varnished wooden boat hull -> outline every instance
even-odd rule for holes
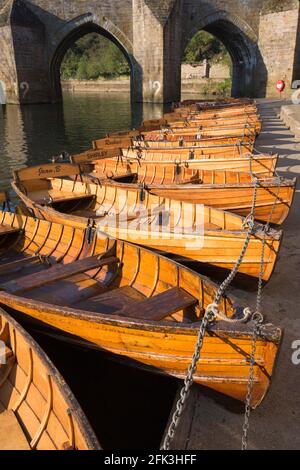
[[[153,372],[163,373],[181,378],[185,376],[197,339],[199,324],[204,311],[214,298],[217,287],[205,277],[154,253],[121,241],[108,239],[102,234],[90,233],[81,229],[8,213],[1,213],[1,226],[10,226],[22,229],[16,241],[3,240],[0,231],[0,243],[5,252],[0,259],[0,303],[22,314],[34,325],[36,321],[46,331],[51,326],[50,333],[80,344],[126,357],[138,366],[149,366]],[[195,381],[239,400],[246,398],[253,323],[249,322],[242,324],[233,324],[217,321],[211,325],[205,336],[203,349],[195,375]],[[259,404],[268,389],[280,339],[280,330],[266,324],[262,335],[258,338],[254,370],[253,407]],[[38,254],[52,262],[60,262],[65,267],[72,267],[76,261],[102,253],[102,268],[92,270],[68,277],[65,281],[53,282],[43,287],[41,279],[50,275],[55,266],[48,268],[45,263],[38,263],[36,270],[39,288],[28,282],[30,259]],[[170,310],[169,302],[158,308],[165,312],[163,320],[139,318],[145,307],[138,307],[141,300],[147,303],[156,296],[171,292],[174,287],[194,299],[193,308]],[[19,264],[21,254],[28,258],[28,265],[24,264],[22,271],[16,271],[16,264],[7,264],[7,257],[14,252],[18,254]],[[223,297],[219,308],[229,317],[238,313],[232,299]],[[104,261],[113,257],[116,261],[105,266]]]
[[[146,190],[160,197],[164,197],[189,203],[206,205],[238,214],[246,217],[251,211],[253,200],[254,183],[248,182],[241,182],[231,183],[226,181],[226,177],[229,181],[231,175],[225,172],[213,172],[211,179],[216,182],[209,184],[205,183],[199,184],[154,184],[148,183],[148,179],[139,179],[138,183],[126,183],[110,180],[108,184],[104,181],[100,184],[107,184],[130,190],[141,191],[141,184],[146,184]],[[280,225],[285,221],[289,213],[292,203],[295,191],[296,179],[290,180],[284,180],[279,183],[276,178],[272,180],[262,180],[257,191],[255,214],[255,219],[262,222],[268,222]],[[238,182],[239,173],[233,173],[232,178],[235,176]],[[203,181],[199,172],[200,182]],[[239,179],[243,179],[242,175]]]
[[[254,127],[244,126],[228,128],[228,125],[223,128],[219,127],[215,129],[207,129],[201,131],[201,138],[197,138],[197,134],[199,134],[199,128],[195,131],[185,129],[185,132],[173,128],[172,132],[168,131],[153,131],[146,133],[141,133],[134,137],[126,136],[109,137],[93,141],[93,149],[118,148],[123,148],[137,146],[152,146],[154,142],[167,142],[178,143],[180,139],[184,139],[184,146],[192,145],[201,147],[202,146],[224,144],[230,143],[235,144],[239,141],[249,142],[251,143],[254,141],[256,134]]]
[[[219,158],[223,159],[227,158],[231,159],[237,157],[248,156],[252,154],[252,146],[247,143],[242,143],[242,145],[230,145],[232,144],[222,145],[197,147],[189,148],[175,147],[171,149],[167,148],[123,148],[116,148],[110,151],[111,156],[107,157],[107,150],[103,147],[99,147],[95,141],[93,149],[78,154],[72,155],[71,159],[73,163],[80,164],[97,160],[117,157],[142,156],[146,159],[156,159],[154,155],[158,155],[158,160],[163,155],[165,156],[164,160],[189,159],[192,151],[194,158],[203,158],[207,159],[210,158],[214,159]]]
[[[216,128],[200,129],[198,128],[197,132],[187,129],[183,133],[181,129],[177,130],[173,128],[172,131],[167,130],[153,131],[143,134],[143,140],[147,142],[148,141],[164,140],[167,141],[178,141],[181,137],[186,143],[191,141],[200,145],[202,140],[211,139],[226,139],[231,137],[235,138],[239,138],[242,140],[246,136],[252,140],[256,137],[255,127],[245,126],[237,126],[233,127],[224,126],[222,129],[222,126],[217,126]],[[199,134],[199,138],[197,140],[196,134]]]
[[[13,185],[14,189],[23,202],[36,216],[52,221],[82,227],[98,223],[102,230],[114,237],[174,255],[179,259],[186,259],[208,264],[224,269],[232,269],[238,258],[244,244],[247,230],[243,228],[243,219],[237,215],[200,205],[199,206],[156,196],[145,191],[142,198],[139,191],[125,189],[112,185],[103,185],[60,179],[52,179],[50,193],[46,181],[44,190],[29,190],[32,185],[30,181],[25,188],[26,180]],[[252,238],[238,272],[251,276],[258,277],[260,273],[263,234],[259,226]],[[264,256],[263,279],[267,281],[272,274],[280,245],[281,232],[273,232],[267,235]],[[43,206],[43,194],[50,194],[52,209],[47,203]],[[17,182],[22,178],[22,173],[35,172],[35,168],[18,171]],[[167,214],[168,222],[162,221],[157,208]],[[111,219],[109,214],[117,214],[118,219]],[[139,215],[145,211],[145,216]],[[26,190],[27,194],[21,188]]]
[[[150,176],[157,179],[165,179],[165,173],[171,176],[173,182],[178,175],[180,180],[188,180],[192,174],[198,171],[226,171],[251,173],[268,177],[273,176],[277,165],[278,156],[263,156],[250,158],[240,157],[222,159],[220,158],[213,159],[183,160],[178,159],[173,160],[175,154],[166,155],[170,160],[164,160],[165,154],[159,155],[154,154],[146,156],[155,160],[129,158],[97,160],[93,162],[95,174],[111,176],[116,174],[137,173],[145,173]]]
[[[252,154],[251,147],[247,143],[240,146],[238,145],[211,146],[198,148],[196,147],[192,149],[175,147],[171,149],[167,148],[156,149],[154,148],[149,149],[145,148],[139,149],[134,148],[128,149],[123,149],[122,154],[123,157],[133,157],[138,155],[147,160],[179,160],[186,160],[190,159],[191,153],[192,151],[194,159],[214,159],[219,158],[223,159],[228,158],[230,159],[235,158],[248,157]]]
[[[175,136],[174,141],[170,138],[166,140],[150,140],[134,141],[134,145],[143,148],[153,148],[158,149],[165,148],[169,149],[176,148],[187,148],[191,149],[197,147],[201,148],[209,146],[211,147],[219,145],[230,145],[235,146],[242,142],[246,143],[250,147],[251,153],[254,149],[254,142],[255,138],[251,135],[252,136],[243,136],[242,135],[235,137],[220,137],[210,138],[199,140],[189,139],[185,139],[180,146],[179,141]]]
[[[20,325],[0,308],[0,340],[4,342],[10,353],[6,363],[0,366],[0,442],[1,450],[71,450],[86,450],[99,449],[99,444],[77,401],[59,373],[45,354],[38,345]],[[9,428],[2,424],[4,419]],[[18,432],[14,434],[15,426],[17,426]]]
[[[226,124],[220,125],[216,125],[212,128],[208,127],[207,128],[200,126],[184,126],[184,123],[182,123],[182,127],[177,127],[173,126],[169,128],[151,131],[146,133],[142,134],[144,140],[160,140],[164,139],[169,140],[177,140],[182,137],[185,140],[197,140],[196,134],[199,134],[199,138],[198,142],[201,143],[201,139],[205,139],[215,137],[233,136],[237,136],[237,134],[242,136],[247,135],[256,135],[256,130],[255,126],[251,126],[231,125]],[[244,133],[244,129],[246,129]]]

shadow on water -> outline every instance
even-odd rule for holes
[[[62,374],[78,400],[91,424],[103,448],[108,450],[119,449],[158,449],[166,426],[178,385],[178,381],[173,378],[150,373],[122,364],[99,352],[76,347],[31,331],[31,333],[51,359]]]

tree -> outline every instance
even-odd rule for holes
[[[185,50],[183,57],[183,62],[191,64],[203,62],[205,59],[211,62],[225,61],[228,60],[229,55],[225,47],[222,42],[212,35],[205,31],[199,31],[191,40]]]
[[[61,65],[61,76],[63,80],[74,79],[97,79],[101,77],[110,78],[118,77],[122,75],[126,76],[130,75],[130,67],[124,55],[114,43],[107,39],[96,33],[90,33],[78,40],[67,52]]]

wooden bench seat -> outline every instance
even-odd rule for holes
[[[0,289],[13,294],[25,292],[29,290],[43,286],[50,283],[60,281],[69,277],[95,269],[99,268],[106,265],[118,262],[116,257],[103,258],[103,255],[98,255],[79,260],[78,260],[68,264],[57,264],[44,271],[32,274],[0,285]]]
[[[79,303],[74,304],[74,307],[96,313],[111,314],[117,312],[138,301],[144,300],[146,297],[141,293],[135,289],[129,286],[123,286],[123,287],[110,290],[83,301]]]
[[[137,319],[159,321],[179,311],[196,305],[198,300],[182,289],[175,287],[168,290],[162,293],[157,294],[152,297],[147,298],[141,293],[129,286],[124,287],[110,291],[92,298],[79,304],[75,307],[100,314],[114,314],[123,317],[129,317]]]
[[[7,273],[12,270],[22,269],[26,267],[28,265],[37,262],[41,262],[42,258],[37,255],[32,255],[34,256],[28,256],[18,260],[12,261],[2,264],[0,264],[0,275],[4,273]]]
[[[16,416],[12,410],[8,410],[0,413],[0,451],[7,450],[31,450],[29,444]]]
[[[83,193],[67,192],[55,190],[49,190],[48,192],[48,196],[49,197],[45,196],[41,198],[36,198],[34,199],[36,203],[41,204],[45,204],[45,203],[48,199],[54,202],[55,203],[64,202],[81,199],[88,198],[94,198],[95,196],[96,195]]]
[[[128,307],[117,313],[118,315],[131,317],[133,318],[146,320],[159,321],[179,311],[198,304],[196,299],[181,288],[175,287],[168,290],[141,301],[136,302],[132,305],[128,305]]]

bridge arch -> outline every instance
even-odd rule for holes
[[[79,39],[89,33],[97,33],[105,37],[114,43],[122,52],[129,64],[131,72],[131,98],[136,91],[133,88],[136,81],[136,76],[138,73],[138,68],[133,55],[133,47],[131,42],[123,32],[108,19],[104,17],[100,19],[95,15],[88,13],[70,21],[57,31],[53,36],[51,42],[49,66],[49,70],[51,86],[52,101],[60,101],[62,97],[62,93],[60,77],[60,69],[62,61],[68,49]]]
[[[204,30],[210,33],[220,40],[225,46],[229,53],[232,61],[232,96],[254,96],[255,92],[255,84],[256,80],[255,73],[257,62],[260,56],[257,44],[258,40],[257,35],[249,25],[242,19],[225,11],[216,11],[205,16],[197,15],[193,18],[189,28],[184,34],[182,46],[184,51],[189,42],[198,31]]]

